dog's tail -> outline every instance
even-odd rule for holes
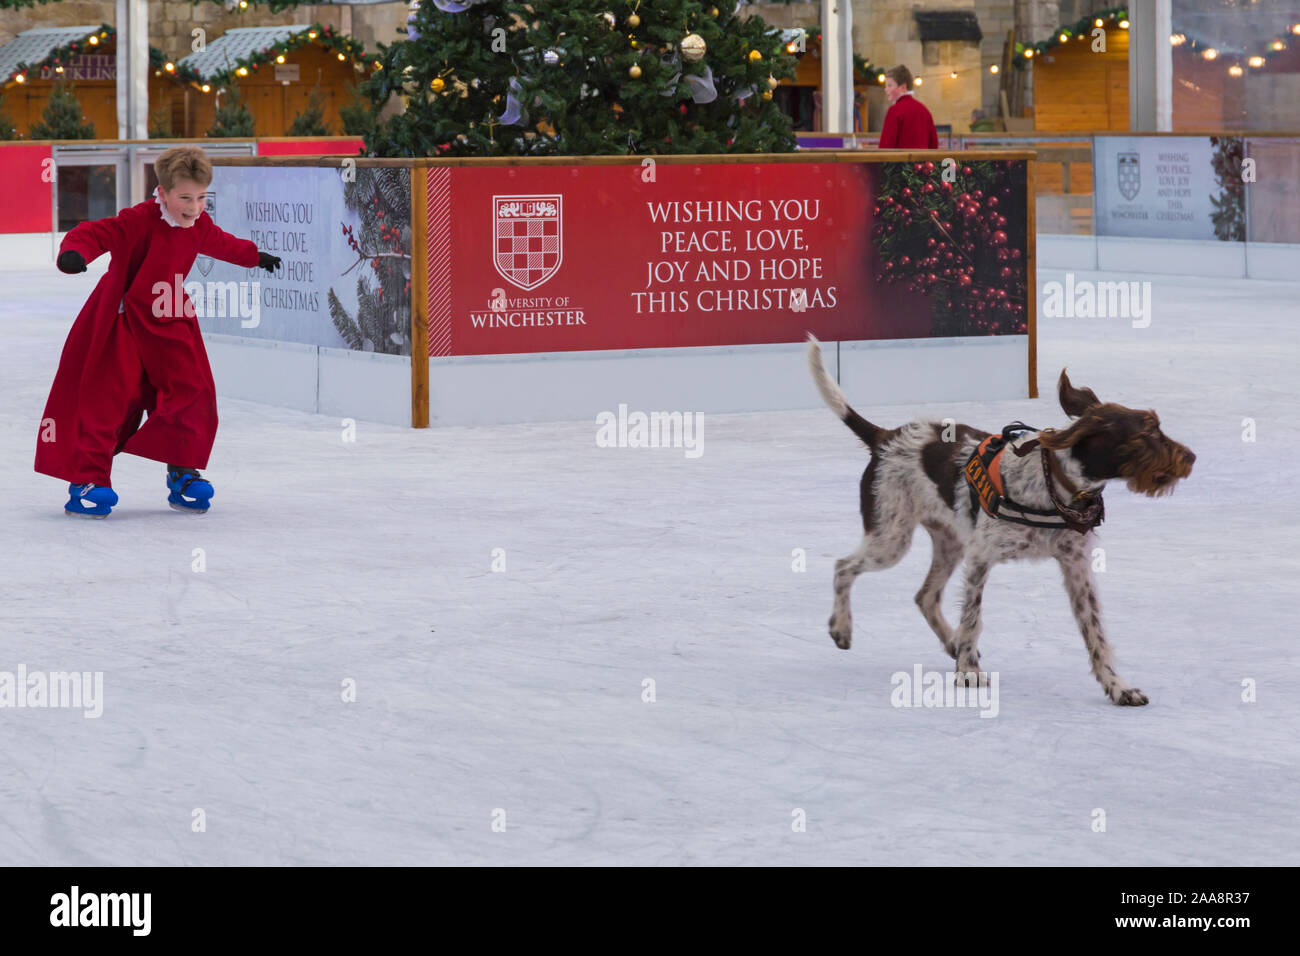
[[[820,342],[809,332],[808,339],[808,360],[811,373],[822,398],[836,415],[874,452],[887,432],[863,418],[848,404],[846,398],[836,383],[829,375],[823,366]]]

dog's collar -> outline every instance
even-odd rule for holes
[[[1104,521],[1104,503],[1100,491],[1079,491],[1064,472],[1054,455],[1036,438],[1017,446],[1009,445],[1017,433],[1039,431],[1018,421],[1004,427],[1000,436],[989,436],[979,444],[967,462],[963,472],[970,487],[972,520],[977,506],[982,508],[990,517],[1030,526],[1058,529],[1066,528],[1085,534]],[[1048,509],[1038,508],[1018,504],[1007,495],[1001,479],[1000,462],[1002,453],[1010,446],[1017,457],[1024,457],[1036,447],[1040,449],[1045,482],[1053,508]],[[1055,487],[1055,481],[1059,481],[1073,497],[1068,504],[1062,500]]]
[[[1068,526],[1081,533],[1085,533],[1100,524],[1104,518],[1104,504],[1100,490],[1081,490],[1075,486],[1055,456],[1037,437],[1012,449],[1019,458],[1025,456],[1036,446],[1040,448],[1045,482],[1051,502]],[[1071,497],[1068,504],[1062,500],[1056,489],[1058,481]]]

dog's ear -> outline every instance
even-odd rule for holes
[[[1064,368],[1058,380],[1058,396],[1062,408],[1067,415],[1073,418],[1079,416],[1090,407],[1101,403],[1098,398],[1090,388],[1077,388],[1072,385]]]

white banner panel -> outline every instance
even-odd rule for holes
[[[1094,145],[1095,231],[1098,236],[1192,239],[1217,239],[1213,217],[1214,199],[1223,191],[1216,179],[1213,161],[1214,150],[1208,137],[1132,136],[1097,136]]]
[[[354,180],[344,181],[340,170],[323,168],[216,166],[206,209],[218,227],[235,236],[255,242],[259,250],[281,258],[281,267],[274,275],[260,268],[246,269],[200,255],[186,280],[203,332],[401,355],[410,355],[410,280],[409,171],[402,169],[354,169]],[[197,282],[212,299],[208,307],[190,289]],[[234,294],[231,283],[238,287],[239,310],[227,307]]]

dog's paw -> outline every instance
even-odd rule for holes
[[[1147,704],[1149,700],[1138,688],[1126,688],[1121,690],[1117,690],[1111,694],[1111,699],[1116,705],[1125,706],[1142,706]]]
[[[852,639],[852,619],[841,621],[833,615],[828,622],[830,637],[839,648],[847,650],[850,648]]]
[[[975,670],[958,670],[955,674],[954,686],[959,686],[974,687],[978,686],[983,687],[989,686],[989,677],[987,672]]]

